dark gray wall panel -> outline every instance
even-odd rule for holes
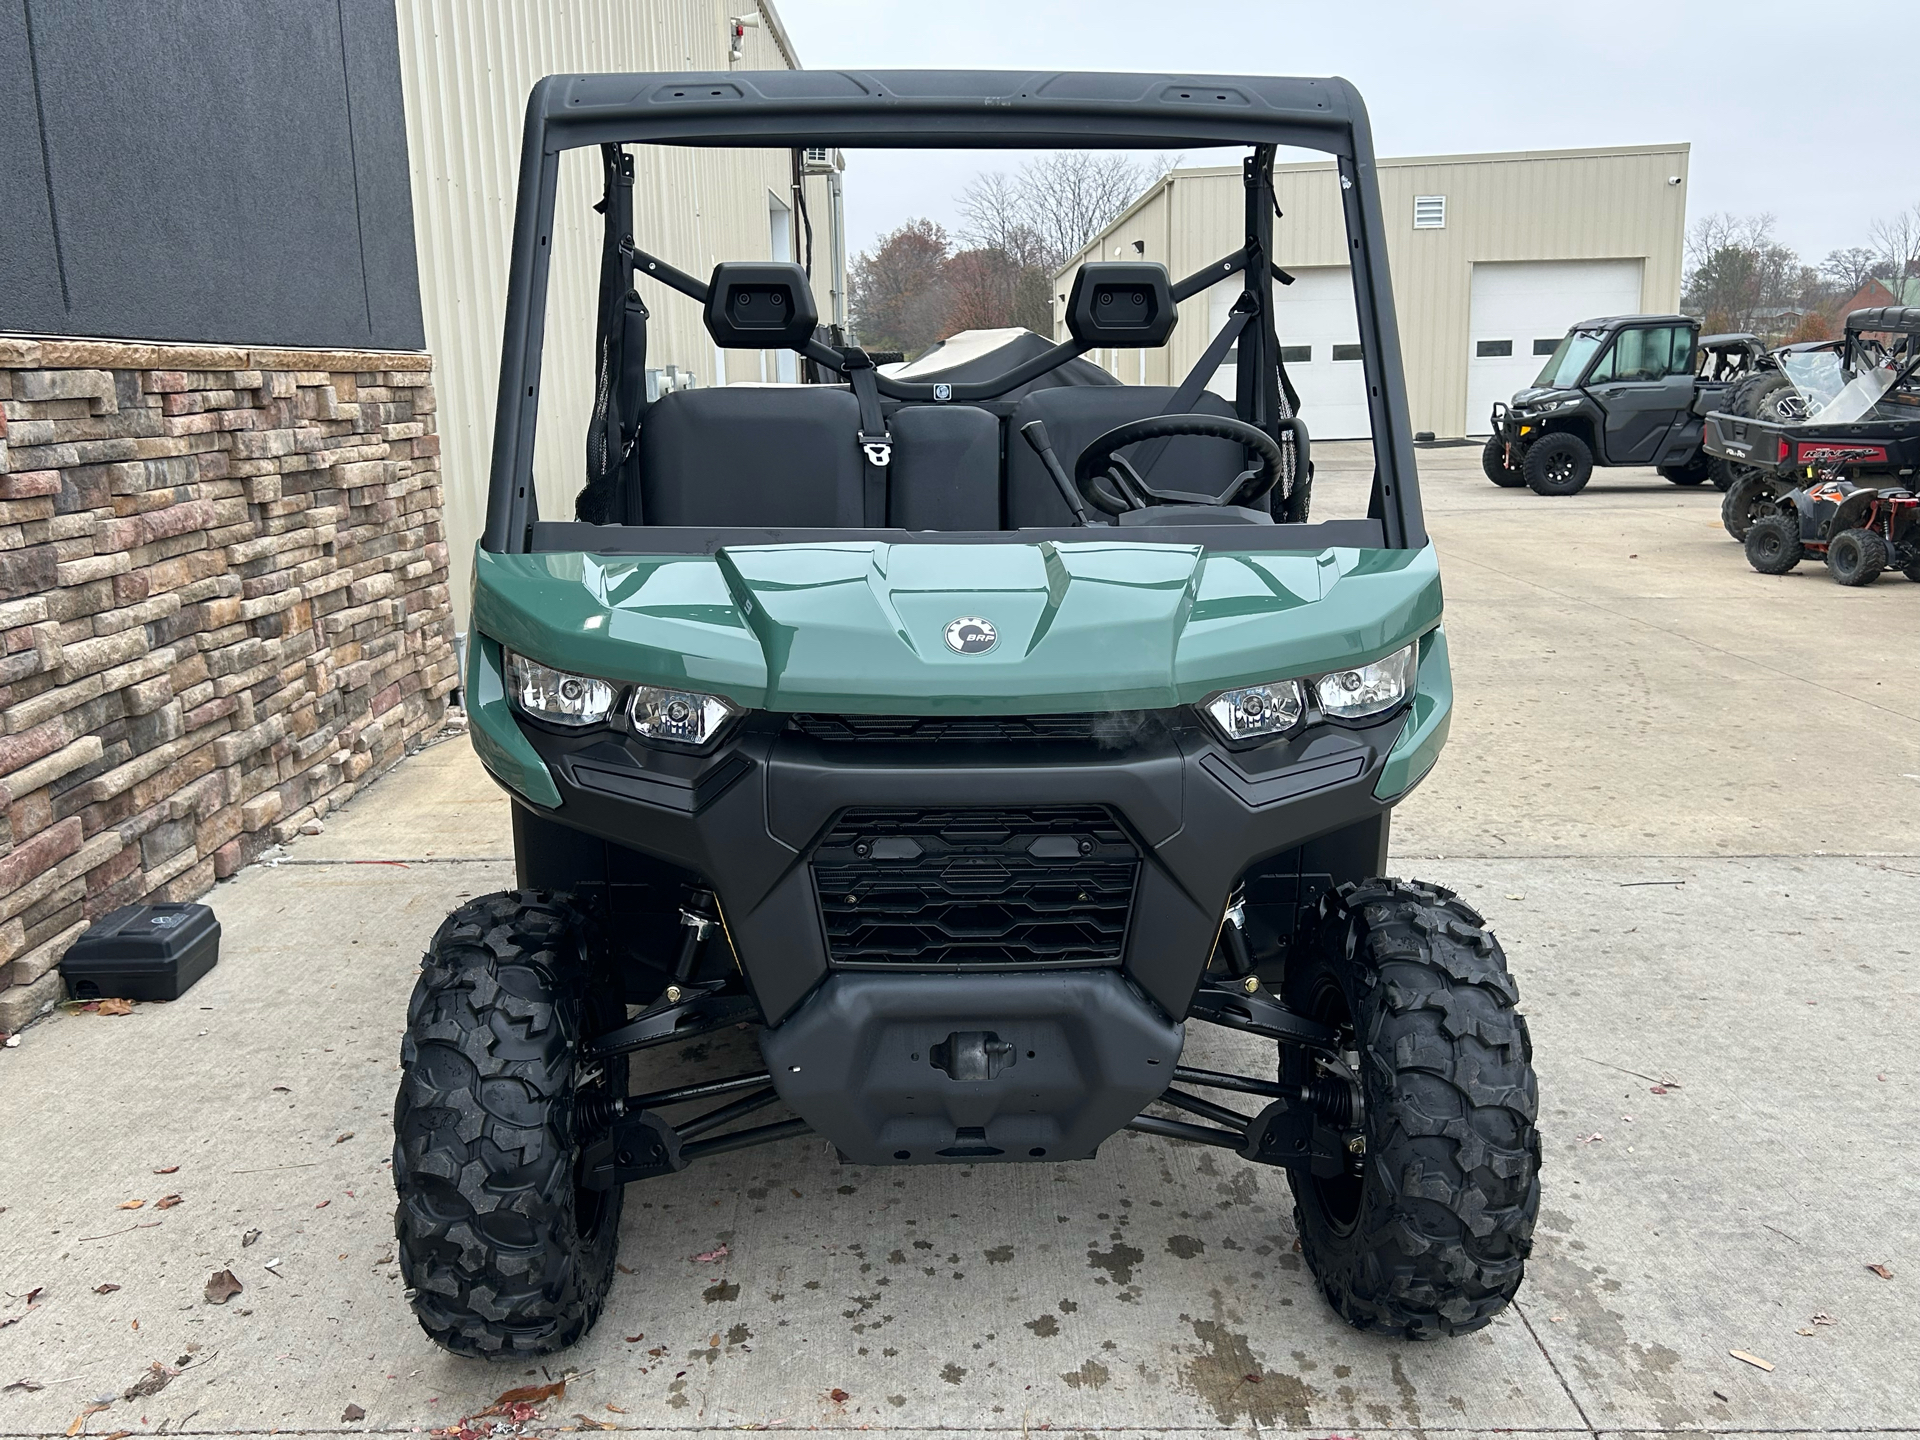
[[[387,0],[238,0],[11,0],[30,21],[67,300],[53,309],[44,282],[0,303],[0,327],[18,330],[234,343],[419,349],[424,343],[414,256],[394,16]]]
[[[10,312],[45,316],[62,314],[62,300],[35,100],[31,57],[27,40],[27,18],[23,0],[0,0],[0,156],[6,157],[8,180],[0,206],[0,327],[8,326]]]

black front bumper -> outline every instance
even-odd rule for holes
[[[693,872],[714,890],[743,975],[770,1026],[778,1030],[832,973],[907,975],[1116,970],[1170,1022],[1181,1019],[1211,955],[1231,892],[1247,878],[1249,908],[1288,909],[1301,866],[1277,862],[1272,876],[1249,876],[1260,863],[1326,836],[1336,858],[1314,857],[1304,868],[1343,879],[1378,873],[1385,860],[1387,803],[1372,793],[1405,716],[1397,713],[1367,727],[1320,726],[1252,751],[1228,751],[1195,721],[1145,726],[1123,743],[1014,741],[992,744],[829,741],[800,733],[779,716],[755,716],[709,756],[675,755],[610,734],[579,738],[523,727],[550,770],[564,803],[554,811],[515,801],[531,814]],[[1020,956],[998,967],[979,951],[859,935],[859,901],[882,888],[838,894],[856,845],[899,833],[898,816],[933,812],[948,817],[988,814],[996,834],[1016,832],[1014,852],[960,854],[946,870],[951,890],[963,895],[978,871],[1028,908]],[[1088,889],[1099,866],[1107,878],[1130,866],[1119,930],[1112,928],[1115,894]],[[895,857],[925,870],[932,841],[923,835]],[[1072,889],[1050,897],[1043,867],[1057,864]],[[1109,816],[1105,828],[1082,823],[1087,809]],[[1090,910],[1083,927],[1071,924],[1076,900]]]

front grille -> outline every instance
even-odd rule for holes
[[[1122,954],[1139,862],[1138,851],[1111,813],[1103,806],[1061,805],[1024,808],[852,809],[844,812],[812,858],[812,870],[833,964],[917,968],[1113,964]]]
[[[892,716],[849,714],[796,714],[789,716],[789,728],[810,738],[830,742],[891,741],[927,743],[1092,742],[1117,749],[1157,733],[1164,725],[1153,712],[1097,712],[1076,714],[979,716]]]

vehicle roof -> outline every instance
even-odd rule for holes
[[[1181,74],[933,70],[918,71],[782,70],[548,76],[533,87],[526,122],[548,151],[623,140],[706,145],[809,145],[853,147],[1083,147],[1091,145],[1187,147],[1243,143],[1277,143],[1372,160],[1365,106],[1351,83],[1337,77],[1209,76]]]
[[[1702,348],[1711,349],[1737,346],[1754,346],[1760,344],[1760,336],[1751,332],[1729,332],[1729,333],[1700,336],[1696,343]]]
[[[1853,332],[1874,332],[1920,334],[1920,307],[1893,306],[1858,310],[1847,315],[1846,330]]]
[[[1569,327],[1569,331],[1610,328],[1631,324],[1647,325],[1656,323],[1693,325],[1698,323],[1691,317],[1674,314],[1631,314],[1600,317],[1579,321]]]

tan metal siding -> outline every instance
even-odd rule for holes
[[[748,8],[736,0],[396,0],[426,339],[435,361],[449,537],[454,553],[456,625],[465,628],[471,551],[483,525],[521,132],[527,93],[548,73],[728,69],[727,18]],[[584,468],[585,429],[591,405],[593,312],[598,277],[600,168],[597,152],[572,150],[563,157],[556,211],[535,471],[541,514],[569,519]],[[720,259],[766,258],[770,253],[769,194],[788,200],[790,175],[787,153],[642,147],[636,151],[635,224],[640,244],[698,275]],[[693,302],[645,281],[641,287],[654,318],[649,337],[649,366],[673,363],[714,383],[714,352]],[[776,14],[762,1],[763,24],[746,32],[739,70],[790,68]],[[826,190],[823,179],[808,182],[820,309],[827,312]],[[732,379],[759,377],[752,351],[728,356]],[[795,218],[796,254],[803,241]]]
[[[1678,144],[1559,152],[1527,152],[1380,160],[1377,167],[1413,428],[1452,437],[1465,433],[1471,273],[1476,261],[1642,259],[1642,311],[1669,312],[1679,305],[1689,146]],[[1176,279],[1237,246],[1243,234],[1243,193],[1239,166],[1177,170],[1164,196],[1139,205],[1075,261],[1111,257],[1116,238],[1131,239],[1151,213],[1172,226],[1162,250]],[[1275,225],[1277,259],[1283,268],[1347,264],[1347,245],[1335,169],[1330,161],[1275,167],[1275,194],[1286,217]],[[1151,376],[1180,376],[1197,360],[1208,338],[1208,298],[1202,294],[1183,305],[1181,323]],[[1445,228],[1415,231],[1412,222],[1415,196],[1447,196]],[[1115,367],[1123,379],[1134,378],[1130,355]]]

